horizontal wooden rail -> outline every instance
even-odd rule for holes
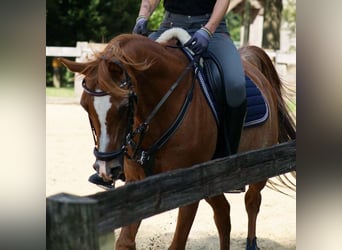
[[[47,197],[47,249],[52,250],[72,250],[76,249],[93,250],[99,250],[98,235],[111,232],[115,229],[165,211],[189,204],[207,197],[214,196],[239,187],[260,181],[292,171],[296,170],[296,140],[260,150],[251,151],[199,164],[189,168],[172,171],[147,178],[141,181],[127,184],[110,191],[102,192],[83,197],[63,193]]]
[[[114,229],[168,210],[189,204],[207,197],[214,196],[222,193],[242,186],[260,181],[292,171],[296,170],[296,141],[292,141],[264,149],[247,152],[199,164],[189,168],[172,171],[147,178],[143,180],[128,184],[110,191],[98,193],[87,197],[98,201],[97,213],[99,217],[98,226],[98,230],[100,234],[112,231]]]
[[[57,47],[49,46],[51,47],[46,47],[46,56],[63,57],[81,57],[82,53],[81,48],[75,47]]]

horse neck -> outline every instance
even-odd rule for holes
[[[135,118],[136,126],[145,121],[151,114],[159,104],[162,99],[172,86],[178,79],[186,67],[188,63],[185,57],[182,58],[182,54],[174,55],[180,51],[176,50],[173,55],[165,54],[161,55],[156,53],[151,53],[152,59],[154,62],[150,68],[136,75],[136,82],[134,88],[138,98],[136,114]],[[160,107],[153,117],[151,122],[149,131],[151,140],[152,141],[160,137],[161,134],[170,126],[177,116],[185,99],[187,92],[190,88],[192,76],[191,69],[189,72]],[[147,138],[146,143],[149,143]]]
[[[187,65],[186,59],[183,61],[173,56],[170,59],[168,54],[162,55],[152,53],[155,57],[151,59],[155,62],[150,68],[136,75],[136,81],[135,88],[138,98],[137,115],[142,119],[146,118],[158,104],[165,95],[172,85],[176,82]],[[182,103],[181,100],[189,88],[191,80],[190,79],[190,72],[173,92],[162,106],[160,112],[156,115],[156,119],[165,119],[165,117],[160,115],[164,110],[169,113],[170,117],[176,115]]]
[[[160,172],[177,167],[188,166],[211,159],[215,149],[216,137],[216,127],[215,120],[207,104],[198,84],[195,84],[191,103],[184,118],[177,129],[176,134],[172,136],[158,153],[155,163],[155,171]],[[168,91],[172,85],[176,82],[187,67],[189,63],[183,52],[178,49],[163,46],[156,43],[146,41],[144,46],[129,46],[129,49],[134,50],[134,48],[145,48],[135,50],[130,55],[134,56],[134,60],[141,61],[141,58],[146,58],[147,63],[152,62],[149,68],[145,70],[140,70],[136,69],[130,72],[133,79],[134,90],[137,95],[137,101],[134,118],[134,129],[144,122]],[[151,121],[142,140],[142,148],[147,149],[155,143],[170,127],[177,117],[185,101],[187,95],[191,89],[194,75],[191,67],[186,73],[183,79],[161,107]],[[184,152],[184,154],[176,156],[180,152]],[[141,138],[139,133],[137,141]],[[144,42],[141,38],[140,43]]]

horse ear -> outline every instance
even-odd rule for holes
[[[86,63],[82,63],[69,60],[65,58],[58,58],[58,60],[70,70],[70,71],[79,73],[83,71],[87,65]]]

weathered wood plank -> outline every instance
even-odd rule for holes
[[[99,246],[97,230],[97,221],[98,221],[96,209],[97,205],[97,201],[86,197],[80,197],[62,193],[47,198],[47,208],[46,212],[47,220],[47,249],[52,250],[73,250],[77,249],[88,250],[100,250]]]
[[[296,156],[296,141],[281,144],[265,149],[252,151],[196,165],[190,168],[177,170],[150,177],[144,180],[128,184],[111,191],[103,192],[88,196],[98,201],[98,208],[99,216],[98,227],[99,233],[104,233],[131,223],[174,208],[192,203],[203,198],[220,194],[238,187],[260,181],[295,170],[296,168],[295,160]]]

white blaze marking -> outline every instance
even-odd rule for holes
[[[108,96],[96,97],[94,97],[94,107],[98,116],[99,122],[101,127],[101,131],[99,141],[99,146],[100,146],[98,150],[104,153],[109,143],[109,138],[107,130],[106,121],[106,119],[107,113],[111,106],[110,98],[109,94]]]
[[[99,160],[98,162],[99,166],[99,176],[104,177],[106,176],[106,162],[104,161]]]

